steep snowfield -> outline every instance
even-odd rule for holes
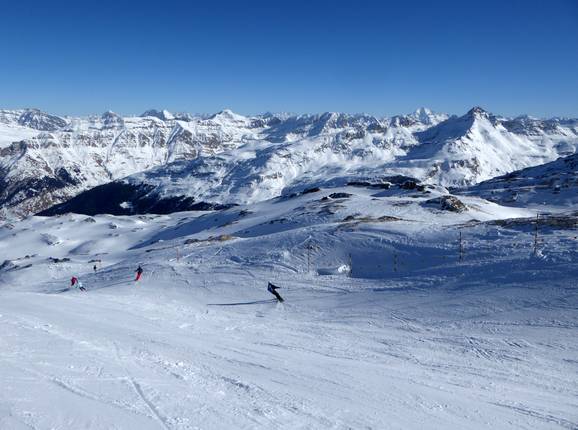
[[[477,107],[460,117],[450,117],[421,108],[412,114],[380,119],[367,115],[351,115],[331,112],[313,115],[264,115],[247,117],[225,110],[209,117],[152,110],[139,117],[123,117],[108,111],[99,117],[77,118],[62,118],[35,110],[0,111],[0,216],[20,217],[39,212],[96,186],[135,174],[125,181],[141,188],[157,187],[157,194],[220,204],[251,203],[272,198],[292,189],[315,186],[319,180],[345,183],[348,178],[401,174],[444,186],[460,186],[469,185],[526,167],[538,165],[575,152],[578,145],[578,121],[569,119],[536,120],[525,117],[510,119],[493,116]]]
[[[173,429],[289,428],[462,429],[572,429],[578,427],[578,270],[576,230],[545,222],[540,227],[539,249],[533,251],[533,210],[503,207],[472,196],[461,198],[468,209],[453,213],[430,201],[445,194],[433,188],[429,194],[399,188],[379,189],[358,186],[327,189],[214,212],[128,217],[66,215],[52,218],[34,217],[0,228],[0,254],[9,260],[0,267],[0,428]],[[275,303],[265,289],[269,280],[279,286],[286,303]],[[74,273],[88,289],[87,294],[66,289]],[[146,270],[141,284],[132,281],[138,263]],[[92,272],[93,260],[101,260],[97,273]],[[458,238],[462,235],[462,259]]]

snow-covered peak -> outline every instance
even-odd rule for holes
[[[482,121],[485,126],[493,127],[488,121],[490,117],[489,113],[478,107],[474,107],[465,114],[461,116],[453,116],[442,122],[419,133],[418,137],[422,143],[433,143],[444,144],[454,139],[459,139],[469,134],[478,122]]]
[[[492,115],[487,111],[479,106],[475,106],[467,112],[465,116],[467,117],[478,118],[488,118]]]
[[[37,109],[27,109],[22,113],[18,119],[18,124],[22,126],[44,131],[54,131],[64,127],[67,125],[67,121],[59,116],[48,114]]]
[[[244,124],[248,122],[248,118],[242,115],[236,113],[229,109],[225,109],[210,117],[210,119],[217,122],[226,123],[233,123]]]
[[[425,122],[429,120],[433,114],[433,113],[430,109],[423,107],[421,107],[415,110],[413,114],[415,117],[419,119],[423,122]]]
[[[164,109],[162,110],[151,109],[144,112],[144,113],[139,116],[144,117],[155,117],[161,120],[165,121],[174,120],[175,118],[172,113]]]
[[[414,112],[414,116],[423,124],[427,125],[432,126],[436,125],[448,119],[450,117],[444,113],[436,113],[429,109],[423,107],[418,109]]]
[[[122,117],[116,113],[110,110],[105,112],[101,115],[101,119],[104,121],[115,119],[121,119],[122,121]]]
[[[191,121],[195,119],[195,116],[189,113],[184,112],[181,112],[173,114],[174,119],[181,121],[187,121],[187,122]]]
[[[412,113],[407,115],[397,115],[391,118],[389,121],[390,126],[395,127],[403,127],[412,129],[414,131],[420,131],[432,126],[434,126],[446,120],[449,116],[445,114],[436,113],[429,109],[422,106]]]
[[[284,112],[265,112],[264,114],[260,115],[261,118],[266,119],[286,120],[296,115],[294,113]]]
[[[121,127],[124,126],[124,121],[122,117],[115,113],[109,110],[105,112],[101,115],[101,119],[105,128]]]
[[[407,155],[408,165],[417,165],[428,166],[426,175],[430,181],[448,186],[462,186],[469,185],[511,172],[519,169],[544,163],[555,159],[559,156],[575,152],[578,145],[578,134],[566,128],[567,134],[561,135],[556,128],[533,135],[529,133],[517,122],[510,124],[497,118],[481,108],[475,107],[459,118],[455,116],[439,124],[415,135],[420,142]]]
[[[440,123],[448,118],[448,114],[442,114],[436,113],[429,109],[424,107],[420,107],[410,115],[408,115],[414,118],[422,124],[431,126]]]

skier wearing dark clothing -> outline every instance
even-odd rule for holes
[[[143,272],[143,270],[141,266],[139,265],[135,272],[136,272],[136,276],[135,281],[139,281]]]
[[[94,264],[93,269],[93,270],[96,274],[97,270],[97,266],[98,265]]]
[[[276,290],[281,287],[276,286],[273,284],[269,282],[268,285],[267,289],[270,293],[274,295],[279,302],[283,302],[284,300],[279,294]]]

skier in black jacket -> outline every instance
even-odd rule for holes
[[[279,294],[276,290],[281,287],[276,286],[269,282],[267,288],[270,293],[274,295],[279,302],[283,302],[284,300]]]

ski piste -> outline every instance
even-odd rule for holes
[[[461,198],[468,209],[461,212],[444,210],[419,191],[356,185],[326,189],[222,211],[139,216],[75,215],[30,218],[0,231],[1,255],[12,262],[0,270],[0,322],[4,354],[0,377],[11,389],[0,395],[0,428],[13,428],[13,415],[35,429],[76,427],[125,428],[186,428],[191,423],[202,428],[275,428],[282,421],[304,428],[381,428],[383,423],[394,423],[404,429],[433,428],[462,429],[574,428],[578,418],[574,403],[578,316],[576,311],[578,268],[574,227],[566,205],[550,216],[541,204],[537,225],[535,209],[500,205],[471,196]],[[91,293],[46,294],[68,287],[72,275],[77,276]],[[287,301],[282,304],[266,289],[270,281]],[[140,263],[145,273],[135,289],[135,270]],[[104,259],[96,274],[90,261]]]

